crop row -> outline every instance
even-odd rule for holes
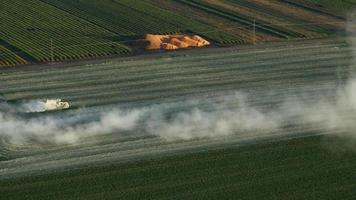
[[[11,66],[27,64],[27,61],[22,58],[14,53],[8,49],[1,45],[0,46],[0,67]]]
[[[13,1],[5,0],[2,4],[4,12],[0,13],[2,21],[0,35],[1,39],[21,50],[38,61],[50,61],[53,53],[54,60],[60,60],[85,58],[116,54],[129,53],[129,49],[119,44],[106,39],[115,36],[115,34],[95,25],[80,19],[54,7],[46,4],[38,0],[32,0],[24,2],[17,0]],[[51,39],[53,43],[51,48]]]

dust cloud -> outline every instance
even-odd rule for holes
[[[115,108],[95,114],[86,115],[87,110],[79,110],[73,115],[67,117],[66,115],[29,117],[16,114],[0,113],[0,137],[5,139],[9,142],[19,144],[33,141],[58,144],[79,142],[81,138],[85,137],[111,133],[120,134],[124,132],[133,135],[149,135],[158,136],[167,140],[186,140],[195,138],[218,137],[233,135],[245,136],[252,135],[267,135],[276,132],[283,132],[284,127],[295,123],[302,128],[307,125],[315,127],[322,131],[340,131],[348,133],[356,129],[356,95],[352,93],[356,88],[356,82],[352,82],[340,93],[340,97],[335,101],[322,100],[317,103],[308,103],[297,98],[285,100],[272,108],[267,108],[250,105],[251,97],[245,94],[237,93],[223,97],[218,100],[191,100],[175,103],[161,104],[132,109],[123,109]]]

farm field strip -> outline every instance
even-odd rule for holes
[[[283,2],[294,6],[313,11],[314,12],[335,17],[335,18],[344,19],[348,12],[352,11],[353,8],[356,8],[356,2],[353,0],[335,1],[326,0],[328,1],[313,0],[299,1],[284,0],[280,0],[278,1]],[[337,13],[339,14],[335,14],[335,12]],[[324,8],[321,7],[323,6]]]
[[[264,6],[260,6],[262,5],[256,2],[243,1],[229,0],[227,1],[233,2],[238,5],[248,8],[255,11],[256,12],[264,14],[268,13],[270,15],[276,17],[284,20],[280,22],[268,22],[268,20],[267,19],[267,23],[273,24],[275,26],[281,26],[289,24],[294,24],[294,26],[288,26],[284,26],[284,28],[289,28],[295,31],[301,32],[303,34],[308,38],[319,37],[325,36],[326,29],[321,26],[318,26],[314,24],[312,25],[308,25],[309,21],[301,19],[301,18],[291,16],[287,13],[277,12],[271,8]]]
[[[156,65],[148,63],[146,64],[138,62],[128,64],[124,63],[120,63],[120,67],[113,64],[103,64],[88,68],[85,66],[72,67],[71,70],[65,69],[56,73],[49,73],[43,72],[34,74],[30,72],[18,74],[5,73],[9,76],[3,76],[0,80],[6,80],[2,88],[10,87],[16,87],[16,84],[20,84],[24,82],[36,84],[36,82],[40,83],[44,81],[48,83],[66,80],[67,81],[71,79],[80,80],[87,79],[85,78],[91,79],[95,76],[109,75],[114,73],[111,77],[115,75],[116,72],[126,76],[128,75],[135,74],[138,70],[142,73],[146,73],[154,70],[159,72],[170,71],[173,69],[180,70],[184,70],[187,68],[202,68],[207,63],[218,64],[221,63],[227,63],[225,64],[236,62],[230,60],[238,59],[239,64],[243,65],[252,63],[268,61],[270,62],[278,60],[279,56],[274,53],[267,54],[257,53],[259,60],[254,60],[254,55],[248,54],[236,53],[229,55],[219,55],[222,57],[198,57],[194,59],[187,58],[188,61],[181,61],[181,59],[175,59],[173,60],[182,64],[174,63],[171,60],[165,61],[158,60]],[[344,48],[340,49],[335,49],[335,45],[331,48],[319,49],[319,52],[326,56],[327,54],[344,53],[347,57],[349,50]],[[312,49],[306,49],[298,53],[299,56],[306,56],[317,52]],[[297,60],[291,51],[285,49],[285,52],[280,52],[284,57]],[[217,68],[224,68],[221,64]]]
[[[287,79],[294,78],[296,84],[298,80],[302,82],[312,77],[316,73],[324,74],[325,78],[334,77],[335,70],[332,66],[340,68],[338,70],[341,76],[347,72],[348,61],[351,57],[347,56],[347,50],[331,48],[318,57],[313,56],[306,58],[300,55],[313,55],[308,52],[300,52],[299,55],[294,57],[288,53],[289,57],[285,57],[285,60],[278,60],[274,58],[267,62],[263,62],[265,54],[261,54],[262,58],[255,63],[251,62],[244,63],[244,59],[238,60],[239,52],[235,52],[236,56],[236,61],[232,60],[230,65],[219,60],[215,61],[210,61],[212,68],[208,67],[209,61],[200,63],[190,66],[189,63],[173,68],[165,69],[165,65],[162,66],[163,71],[149,73],[143,69],[143,75],[140,68],[134,68],[132,75],[121,78],[114,78],[115,76],[107,78],[106,74],[102,74],[94,75],[95,85],[89,85],[94,81],[83,81],[79,78],[75,77],[51,83],[48,85],[37,85],[28,80],[17,77],[20,82],[14,89],[5,89],[0,92],[10,99],[13,99],[53,97],[58,96],[72,100],[74,102],[83,100],[112,97],[118,98],[122,96],[140,97],[145,93],[151,96],[155,94],[159,95],[163,90],[170,94],[175,94],[174,90],[187,91],[195,87],[202,89],[216,83],[216,86],[224,87],[233,84],[239,84],[238,88],[242,88],[248,85],[256,87],[260,83],[269,80],[268,82],[277,84]],[[156,88],[154,86],[164,81],[166,86]],[[21,85],[28,85],[31,82],[32,89]],[[118,75],[122,69],[116,66]],[[251,58],[260,56],[254,53]],[[13,87],[16,85],[11,84],[7,87]],[[168,62],[175,63],[174,59]],[[278,78],[281,74],[284,79]],[[312,67],[310,63],[316,63]],[[53,77],[49,75],[49,80]],[[248,79],[248,84],[244,83]],[[6,88],[6,80],[4,84]]]
[[[290,139],[303,137],[307,137],[318,134],[310,134],[310,132],[319,130],[314,128],[298,127],[297,129],[285,130],[288,132],[281,132],[271,133],[263,135],[253,134],[238,135],[221,138],[214,138],[198,140],[192,140],[168,143],[159,138],[147,139],[143,141],[138,140],[136,141],[121,142],[116,144],[112,144],[107,146],[103,145],[93,146],[94,152],[87,152],[87,148],[82,149],[60,150],[56,153],[52,151],[49,157],[45,151],[36,155],[36,154],[22,158],[17,158],[7,161],[2,161],[3,165],[0,169],[0,179],[43,174],[49,173],[55,171],[60,171],[74,169],[83,166],[93,166],[105,164],[130,162],[146,158],[151,158],[170,155],[180,154],[184,152],[193,152],[201,149],[210,148],[221,148],[242,145],[246,143],[252,143],[257,140],[274,140],[278,138]],[[323,135],[332,133],[323,132]]]
[[[179,199],[196,198],[230,198],[247,195],[253,199],[274,199],[279,197],[283,198],[287,194],[296,195],[302,199],[312,199],[316,195],[324,199],[351,199],[355,193],[353,181],[355,177],[353,171],[355,166],[354,153],[339,157],[324,149],[322,144],[323,137],[312,137],[292,140],[250,145],[241,147],[193,153],[124,164],[115,164],[104,167],[96,167],[49,175],[11,180],[4,180],[0,182],[0,192],[6,195],[5,197],[11,199],[17,199],[19,191],[32,199],[63,197],[67,199],[73,198],[96,199],[105,198],[109,199],[119,196],[125,199],[156,198],[170,199],[175,198]],[[44,188],[51,193],[45,196],[33,189],[35,187]],[[261,188],[257,194],[255,188]],[[276,194],[270,197],[271,191]],[[336,182],[332,177],[338,177]]]
[[[73,159],[77,158],[82,160],[79,162],[85,162],[85,157],[114,154],[115,151],[117,155],[124,156],[128,154],[132,155],[132,152],[144,152],[145,148],[149,148],[154,149],[159,148],[168,150],[172,147],[186,148],[190,146],[194,148],[194,146],[219,145],[226,143],[231,143],[242,144],[249,140],[252,140],[260,138],[276,138],[280,136],[284,136],[289,139],[296,137],[303,137],[303,133],[318,132],[319,128],[303,127],[296,127],[292,128],[287,128],[283,131],[291,133],[287,134],[282,132],[272,132],[268,134],[260,135],[256,134],[244,134],[233,136],[228,136],[221,138],[200,139],[198,140],[188,141],[168,142],[157,137],[147,138],[136,137],[136,140],[128,141],[111,141],[118,136],[112,136],[110,140],[105,143],[102,140],[99,144],[83,142],[77,146],[71,148],[69,147],[63,150],[62,148],[56,148],[44,149],[30,152],[25,155],[20,152],[13,151],[10,155],[11,159],[3,162],[0,170],[2,173],[7,170],[17,168],[21,168],[25,165],[30,164],[43,163],[50,162],[54,160],[61,160],[65,161],[69,159]]]
[[[68,69],[64,69],[67,71],[65,74],[59,73],[41,72],[40,74],[34,74],[30,71],[20,74],[6,73],[6,76],[1,76],[0,80],[5,81],[4,84],[10,83],[9,86],[17,86],[11,84],[19,82],[20,83],[28,81],[32,83],[31,80],[39,80],[39,82],[61,79],[65,80],[68,74],[69,81],[71,77],[70,74],[73,74],[75,80],[83,76],[88,75],[89,77],[94,74],[102,75],[106,75],[111,72],[115,72],[127,74],[133,74],[141,70],[145,73],[152,69],[160,72],[161,70],[168,71],[174,69],[178,70],[188,68],[195,68],[210,62],[214,63],[225,62],[246,64],[266,61],[275,62],[286,62],[283,60],[281,61],[277,59],[279,55],[277,56],[274,51],[273,54],[255,53],[247,54],[236,52],[234,54],[227,56],[221,55],[222,58],[214,58],[198,57],[194,59],[187,58],[190,62],[182,62],[182,66],[180,66],[173,61],[181,61],[181,58],[165,60],[165,59],[158,60],[159,64],[156,66],[152,63],[144,64],[139,63],[135,65],[136,62],[120,63],[120,66],[111,63],[92,66],[94,69],[83,66],[84,69],[81,69],[81,74],[76,71],[82,67],[71,67],[72,71]],[[340,54],[345,53],[345,56],[351,55],[347,53],[348,50],[343,48],[339,49],[333,47],[329,49],[320,49],[319,52],[323,53],[326,58],[326,55],[336,53],[335,58]],[[284,56],[294,60],[298,60],[298,58],[293,58],[293,49],[285,49],[284,52],[279,52]],[[319,51],[317,50],[310,50],[305,49],[297,54],[304,57],[308,55],[315,54]],[[103,74],[98,72],[102,67]],[[255,56],[259,56],[257,60],[254,60]],[[217,68],[222,68],[225,66],[220,66]],[[108,66],[108,72],[105,71]],[[234,57],[237,61],[233,61]],[[237,70],[240,66],[236,66]],[[213,67],[205,67],[209,69]],[[230,61],[223,61],[227,59]],[[57,71],[59,69],[52,69]],[[161,60],[164,62],[161,64]]]
[[[309,9],[305,7],[296,6],[282,1],[255,0],[241,1],[231,0],[217,1],[213,0],[195,1],[181,1],[171,0],[175,7],[166,3],[162,3],[161,7],[172,10],[177,10],[188,15],[192,15],[199,19],[199,16],[214,16],[214,20],[205,20],[200,18],[200,20],[212,25],[219,26],[221,29],[241,37],[247,43],[251,43],[261,41],[276,41],[285,39],[306,38],[324,38],[337,33],[345,31],[346,23],[346,19]],[[161,0],[147,0],[154,4],[160,5]],[[253,38],[253,26],[255,20],[256,33]],[[304,0],[303,4],[307,4]]]
[[[346,24],[346,20],[342,19],[332,16],[328,15],[324,15],[320,13],[316,13],[312,11],[302,8],[293,6],[293,5],[283,3],[275,1],[265,1],[249,0],[255,3],[253,4],[258,4],[268,9],[272,12],[277,12],[282,13],[296,19],[300,19],[306,22],[306,27],[310,27],[310,24],[308,26],[308,23],[312,23],[311,24],[321,28],[324,29],[324,32],[330,34],[334,34],[336,30],[337,31],[341,31],[341,30],[345,29]]]
[[[173,92],[167,91],[167,94],[163,95],[158,94],[136,95],[138,96],[125,97],[114,95],[103,95],[101,99],[97,98],[89,99],[81,99],[73,103],[74,108],[78,107],[97,106],[111,104],[119,103],[124,104],[130,103],[137,104],[152,103],[150,104],[156,103],[160,103],[174,98],[183,97],[187,97],[187,98],[191,97],[193,98],[199,95],[209,95],[213,96],[218,94],[222,95],[225,93],[231,92],[232,90],[236,90],[236,87],[231,86],[231,85],[220,85],[214,89],[220,90],[218,92],[209,86],[203,88],[191,89],[187,89],[177,92]],[[245,88],[248,91],[254,89],[261,88],[261,84],[254,84],[253,87],[245,87],[240,88],[243,92]],[[304,83],[300,83],[298,84],[285,84],[291,87],[301,87]],[[324,79],[326,83],[331,78],[329,77]],[[275,82],[276,86],[281,84],[281,82],[277,83]],[[319,80],[318,84],[321,84]],[[271,86],[275,86],[272,83]],[[334,78],[336,77],[331,77]]]
[[[248,139],[260,137],[271,137],[285,135],[295,137],[303,137],[302,133],[320,132],[320,127],[305,126],[307,125],[302,126],[297,123],[293,126],[284,128],[283,131],[274,132],[270,132],[266,134],[260,135],[257,133],[237,133],[237,135],[233,135],[221,137],[196,139],[190,141],[186,140],[176,141],[167,141],[156,136],[140,136],[140,134],[128,132],[132,136],[127,136],[116,133],[111,134],[105,139],[101,138],[100,142],[91,142],[90,139],[96,140],[101,137],[84,138],[79,144],[63,148],[63,146],[55,147],[34,149],[31,151],[23,152],[14,150],[10,151],[10,160],[2,162],[1,168],[16,167],[22,167],[23,164],[33,163],[41,161],[46,161],[63,159],[67,159],[69,155],[74,158],[79,157],[90,156],[99,154],[117,152],[119,151],[125,153],[125,151],[129,151],[141,149],[148,147],[158,147],[162,145],[179,145],[188,146],[192,143],[203,145],[207,142],[212,142],[212,143],[225,141],[225,142],[231,139],[233,143],[241,139]]]
[[[287,33],[293,37],[300,38],[306,38],[321,37],[321,35],[314,32],[308,30],[303,27],[299,26],[281,26],[278,24],[290,24],[295,22],[287,17],[288,18],[272,15],[277,12],[269,12],[265,10],[257,9],[248,2],[234,1],[233,0],[227,1],[203,0],[205,2],[223,9],[246,16],[247,17],[255,20],[266,26],[272,27]]]
[[[214,6],[208,3],[200,1],[194,1],[196,0],[190,1],[182,0],[181,2],[195,7],[211,13],[228,19],[234,21],[235,21],[248,26],[253,24],[253,20],[250,18],[246,16],[240,15],[240,14],[236,12],[232,12],[218,6]],[[286,39],[292,37],[301,37],[302,35],[275,28],[276,27],[271,27],[265,24],[261,23],[257,21],[256,23],[255,21],[256,29],[262,32],[265,32],[274,36],[284,38]]]
[[[110,102],[115,103],[115,101],[122,102],[136,101],[142,99],[157,99],[170,97],[177,96],[185,94],[194,94],[195,92],[204,93],[214,92],[210,87],[218,84],[214,87],[222,90],[227,92],[230,90],[238,89],[231,84],[241,84],[239,87],[240,90],[244,90],[251,89],[255,87],[263,87],[264,79],[262,80],[258,80],[252,81],[248,84],[244,84],[240,81],[236,81],[230,80],[222,82],[218,80],[210,84],[198,83],[190,86],[196,87],[195,89],[191,89],[188,85],[178,85],[163,87],[156,89],[136,89],[132,91],[128,92],[122,91],[124,92],[116,91],[112,92],[108,91],[103,92],[103,91],[99,94],[84,94],[86,93],[75,94],[67,96],[51,93],[35,95],[30,94],[29,99],[46,98],[56,98],[60,97],[69,99],[73,105],[80,105],[79,101],[80,102],[86,101],[88,102],[99,103]],[[290,86],[296,86],[304,83],[309,80],[312,80],[313,75],[310,75],[310,77],[302,78],[293,78],[294,83]],[[321,80],[329,80],[337,77],[334,75],[319,75],[319,81],[313,81],[322,84]],[[269,85],[277,87],[282,83],[289,79],[282,79],[278,81],[269,81]],[[27,97],[25,93],[22,97],[23,98]],[[81,104],[88,106],[91,104]],[[146,94],[141,94],[142,92],[146,92]],[[19,98],[21,97],[15,96],[11,96],[14,97]],[[167,94],[159,94],[163,92]],[[175,89],[177,91],[171,91]]]
[[[287,79],[291,79],[297,77],[311,77],[315,75],[334,77],[335,75],[335,69],[331,66],[325,69],[325,67],[321,70],[316,69],[310,70],[306,70],[303,72],[298,72],[293,71],[275,74],[275,72],[268,72],[256,74],[251,74],[251,75],[243,73],[223,72],[223,77],[216,72],[216,77],[210,77],[198,76],[179,78],[167,78],[166,80],[158,79],[151,83],[145,81],[143,85],[134,85],[134,86],[126,84],[120,85],[112,84],[114,85],[103,83],[106,85],[92,86],[82,86],[78,85],[77,88],[72,89],[70,88],[64,91],[63,88],[53,89],[49,88],[45,88],[44,91],[38,90],[21,90],[11,94],[5,93],[6,98],[11,100],[22,99],[33,99],[50,96],[62,96],[69,99],[74,96],[75,97],[82,96],[86,97],[88,93],[93,94],[102,91],[105,89],[108,91],[114,90],[118,94],[128,95],[138,93],[136,94],[165,90],[171,90],[188,87],[189,86],[202,86],[206,83],[213,84],[221,84],[234,82],[243,84],[244,81],[255,82],[261,82],[273,79],[282,81]],[[163,83],[166,86],[155,89],[151,89],[158,86]],[[190,78],[199,79],[191,81]],[[232,81],[237,79],[235,78],[239,78],[239,81]],[[284,75],[283,79],[278,78]],[[187,80],[187,84],[183,82]],[[134,80],[131,82],[135,83]]]
[[[283,43],[273,45],[272,49],[267,46],[260,45],[253,48],[241,49],[237,47],[213,49],[205,49],[204,53],[194,52],[194,57],[184,54],[184,51],[170,54],[170,53],[167,54],[168,58],[163,57],[162,59],[139,59],[135,62],[131,62],[130,60],[125,60],[120,63],[120,69],[124,70],[128,70],[134,67],[146,68],[146,64],[150,66],[171,63],[172,58],[169,58],[169,55],[173,55],[178,54],[178,56],[173,59],[183,63],[197,61],[199,57],[203,61],[207,61],[222,58],[222,59],[226,58],[235,57],[244,59],[245,58],[252,60],[254,58],[250,56],[254,54],[275,57],[275,52],[284,53],[288,55],[292,53],[291,50],[311,53],[317,51],[332,51],[336,48],[346,46],[344,41],[333,42],[329,40],[322,40],[319,42],[315,41],[309,41],[299,42],[298,45],[292,45],[290,46]],[[26,78],[34,77],[39,78],[45,75],[66,75],[70,74],[84,72],[88,73],[88,70],[95,72],[106,69],[119,69],[114,65],[109,65],[110,63],[99,65],[98,64],[92,65],[81,65],[80,67],[52,68],[49,70],[16,70],[16,73],[6,72],[7,76],[0,76],[0,80],[16,79],[17,77]]]
[[[207,79],[232,78],[235,76],[239,77],[240,76],[246,77],[253,76],[256,78],[260,77],[262,73],[266,73],[266,78],[279,70],[281,74],[291,74],[298,70],[303,70],[304,68],[306,74],[311,73],[317,70],[321,72],[335,72],[335,65],[339,67],[339,71],[345,73],[346,67],[349,63],[350,56],[335,56],[333,55],[328,57],[321,57],[317,60],[319,65],[313,65],[304,60],[303,62],[290,60],[289,63],[262,62],[258,64],[243,64],[249,67],[244,68],[242,65],[236,68],[236,63],[223,63],[220,69],[219,67],[220,63],[216,68],[200,69],[199,68],[195,69],[178,71],[166,70],[164,72],[160,71],[158,73],[143,75],[146,73],[140,74],[132,74],[130,77],[124,74],[113,72],[107,75],[102,74],[88,78],[82,79],[80,77],[61,81],[50,82],[44,86],[42,81],[39,83],[34,83],[29,81],[16,85],[5,85],[1,92],[8,95],[20,92],[28,92],[35,91],[40,93],[50,89],[54,92],[68,92],[79,89],[91,89],[103,87],[113,88],[118,87],[144,87],[147,85],[163,82],[170,82],[174,83],[181,80],[186,80],[193,79],[192,82],[201,82]],[[23,86],[24,83],[31,84],[32,86]],[[104,76],[108,78],[104,80],[99,78]],[[316,61],[316,59],[310,59],[309,62]],[[277,65],[271,69],[269,68],[272,65]],[[330,63],[330,59],[334,59],[332,63]],[[290,64],[284,67],[283,64]],[[96,81],[91,80],[96,78]],[[122,78],[117,77],[126,76]]]

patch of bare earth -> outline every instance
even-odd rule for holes
[[[343,30],[346,26],[346,22],[343,20],[339,19],[335,17],[329,16],[323,14],[319,14],[305,9],[289,5],[289,4],[279,2],[275,1],[265,0],[247,0],[250,2],[260,6],[263,6],[270,9],[275,11],[276,12],[282,13],[296,18],[301,19],[309,23],[310,26],[319,26],[324,28],[337,29]],[[304,24],[304,26],[308,25],[309,24]]]
[[[257,20],[263,23],[270,24],[274,24],[276,25],[276,29],[279,29],[281,26],[278,25],[290,24],[290,21],[286,20],[285,19],[276,17],[267,13],[263,13],[253,9],[242,6],[237,3],[233,3],[222,0],[203,0],[206,2],[223,8],[243,15],[248,16]],[[283,27],[284,31],[285,30],[297,33],[305,36],[311,38],[318,37],[322,36],[320,34],[304,29],[301,27],[283,26]]]

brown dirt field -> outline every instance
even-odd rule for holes
[[[231,11],[255,18],[256,20],[264,23],[273,24],[288,24],[291,22],[290,21],[270,15],[267,13],[263,13],[256,10],[245,7],[235,3],[229,2],[222,0],[202,0],[213,5],[215,5]],[[285,26],[287,27],[282,27],[286,30],[298,33],[310,38],[316,38],[322,36],[318,33],[317,33],[304,29],[301,27],[297,27]]]
[[[290,6],[291,5],[285,3],[267,0],[247,0],[250,2],[260,6],[264,6],[272,10],[295,17],[296,18],[302,19],[308,22],[312,25],[328,28],[339,29],[341,30],[345,28],[346,24],[346,22],[337,18],[330,16],[315,13],[301,8]],[[318,26],[318,23],[322,23],[320,24]]]

